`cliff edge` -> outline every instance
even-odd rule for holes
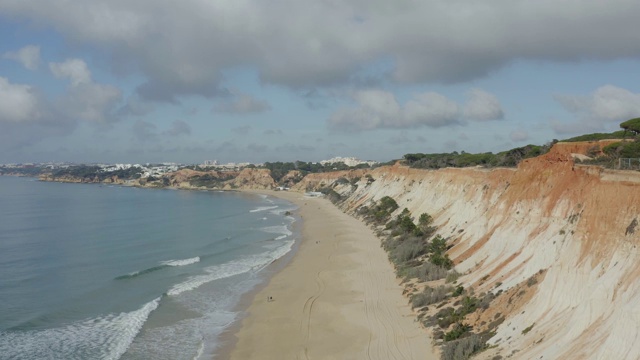
[[[470,315],[466,320],[478,329],[493,319],[501,318],[502,322],[488,342],[492,346],[475,357],[488,360],[496,357],[526,359],[640,359],[640,311],[637,306],[640,301],[640,268],[638,219],[640,200],[640,173],[633,171],[615,171],[576,164],[572,156],[608,142],[595,143],[558,143],[546,155],[522,161],[516,169],[487,169],[476,168],[428,170],[414,169],[398,165],[378,168],[364,173],[359,171],[308,175],[296,185],[296,189],[317,189],[329,186],[342,195],[340,207],[355,214],[360,207],[387,196],[396,200],[400,211],[407,208],[414,218],[423,213],[431,214],[439,233],[448,239],[448,253],[461,277],[458,283],[477,292],[498,294],[487,312]],[[334,183],[340,178],[346,178],[349,182]]]

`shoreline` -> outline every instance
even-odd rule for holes
[[[292,201],[271,194],[261,190],[227,190],[232,192],[245,193],[255,195],[265,195],[275,197],[282,200],[288,201],[296,206],[292,215],[295,219],[291,228],[294,239],[294,244],[289,252],[280,258],[276,259],[264,268],[260,276],[264,279],[260,283],[249,291],[241,295],[240,300],[232,310],[239,315],[217,338],[217,345],[213,352],[213,359],[224,359],[228,358],[230,353],[235,347],[238,339],[235,335],[240,331],[244,319],[248,314],[248,310],[250,306],[256,298],[256,295],[268,285],[272,278],[285,268],[292,261],[299,249],[302,238],[302,220],[299,213],[299,205]]]
[[[385,251],[380,247],[380,241],[364,223],[344,213],[324,198],[311,198],[297,192],[252,190],[242,192],[270,195],[293,203],[298,207],[297,214],[302,221],[300,241],[289,259],[284,259],[267,276],[267,280],[244,297],[238,305],[242,315],[220,338],[220,344],[213,358],[232,359],[346,358],[397,359],[439,359],[428,333],[415,320],[415,315],[410,307]]]

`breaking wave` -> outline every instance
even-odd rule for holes
[[[0,353],[3,359],[66,359],[75,360],[90,359],[117,360],[125,353],[149,316],[158,306],[161,298],[159,297],[143,305],[140,309],[126,313],[112,314],[76,322],[60,327],[50,329],[21,331],[17,330],[0,332]]]
[[[186,259],[178,260],[171,260],[162,262],[162,265],[172,266],[174,267],[179,266],[183,266],[192,264],[196,263],[200,261],[200,257],[196,255],[196,257]]]
[[[162,261],[159,265],[139,271],[134,272],[124,275],[119,276],[114,279],[118,280],[122,280],[131,279],[143,275],[169,267],[185,266],[196,263],[200,261],[200,256],[191,258],[178,260],[174,260]]]
[[[266,211],[276,209],[279,207],[277,206],[262,206],[264,207],[260,207],[250,210],[251,213],[258,212]]]
[[[166,293],[170,296],[175,296],[187,291],[193,290],[207,283],[217,280],[245,273],[254,273],[259,271],[277,259],[283,256],[291,250],[295,240],[291,240],[286,242],[281,246],[274,250],[259,254],[244,257],[224,264],[208,267],[204,269],[206,273],[201,275],[192,276],[185,281],[175,285]]]

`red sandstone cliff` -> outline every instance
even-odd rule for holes
[[[411,169],[403,166],[383,167],[356,176],[348,172],[308,175],[295,188],[308,189],[329,185],[340,177],[359,178],[357,188],[347,184],[334,187],[348,197],[341,205],[348,211],[354,211],[360,206],[388,195],[395,199],[402,209],[406,207],[416,217],[422,213],[432,214],[441,235],[449,237],[453,246],[448,252],[462,276],[458,281],[466,287],[473,287],[477,293],[504,290],[486,315],[471,316],[477,326],[495,313],[506,318],[490,341],[495,347],[480,354],[479,358],[489,359],[498,354],[519,359],[640,359],[640,312],[637,305],[640,301],[640,230],[637,226],[640,209],[640,172],[616,171],[574,164],[571,154],[585,153],[595,145],[600,146],[608,142],[557,143],[547,155],[521,162],[517,169],[498,169],[488,170],[476,168],[431,170]],[[534,286],[524,286],[531,277],[537,282]]]

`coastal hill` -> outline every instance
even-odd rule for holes
[[[412,168],[402,162],[378,167],[305,174],[294,170],[275,180],[268,169],[248,168],[235,172],[199,171],[184,169],[157,179],[122,180],[117,178],[88,180],[152,187],[243,189],[271,189],[284,184],[299,192],[322,192],[344,211],[369,222],[379,235],[397,269],[419,320],[441,347],[443,359],[473,358],[482,359],[516,358],[521,359],[609,359],[640,358],[640,336],[638,304],[640,300],[640,229],[638,225],[640,210],[640,171],[610,169],[582,162],[620,147],[620,140],[594,140],[577,142],[556,142],[545,154],[523,160],[514,168],[487,168],[479,167],[427,169]],[[59,178],[43,174],[40,179],[51,181],[84,181],[73,177]],[[410,243],[415,245],[409,254],[399,255],[397,250]]]

